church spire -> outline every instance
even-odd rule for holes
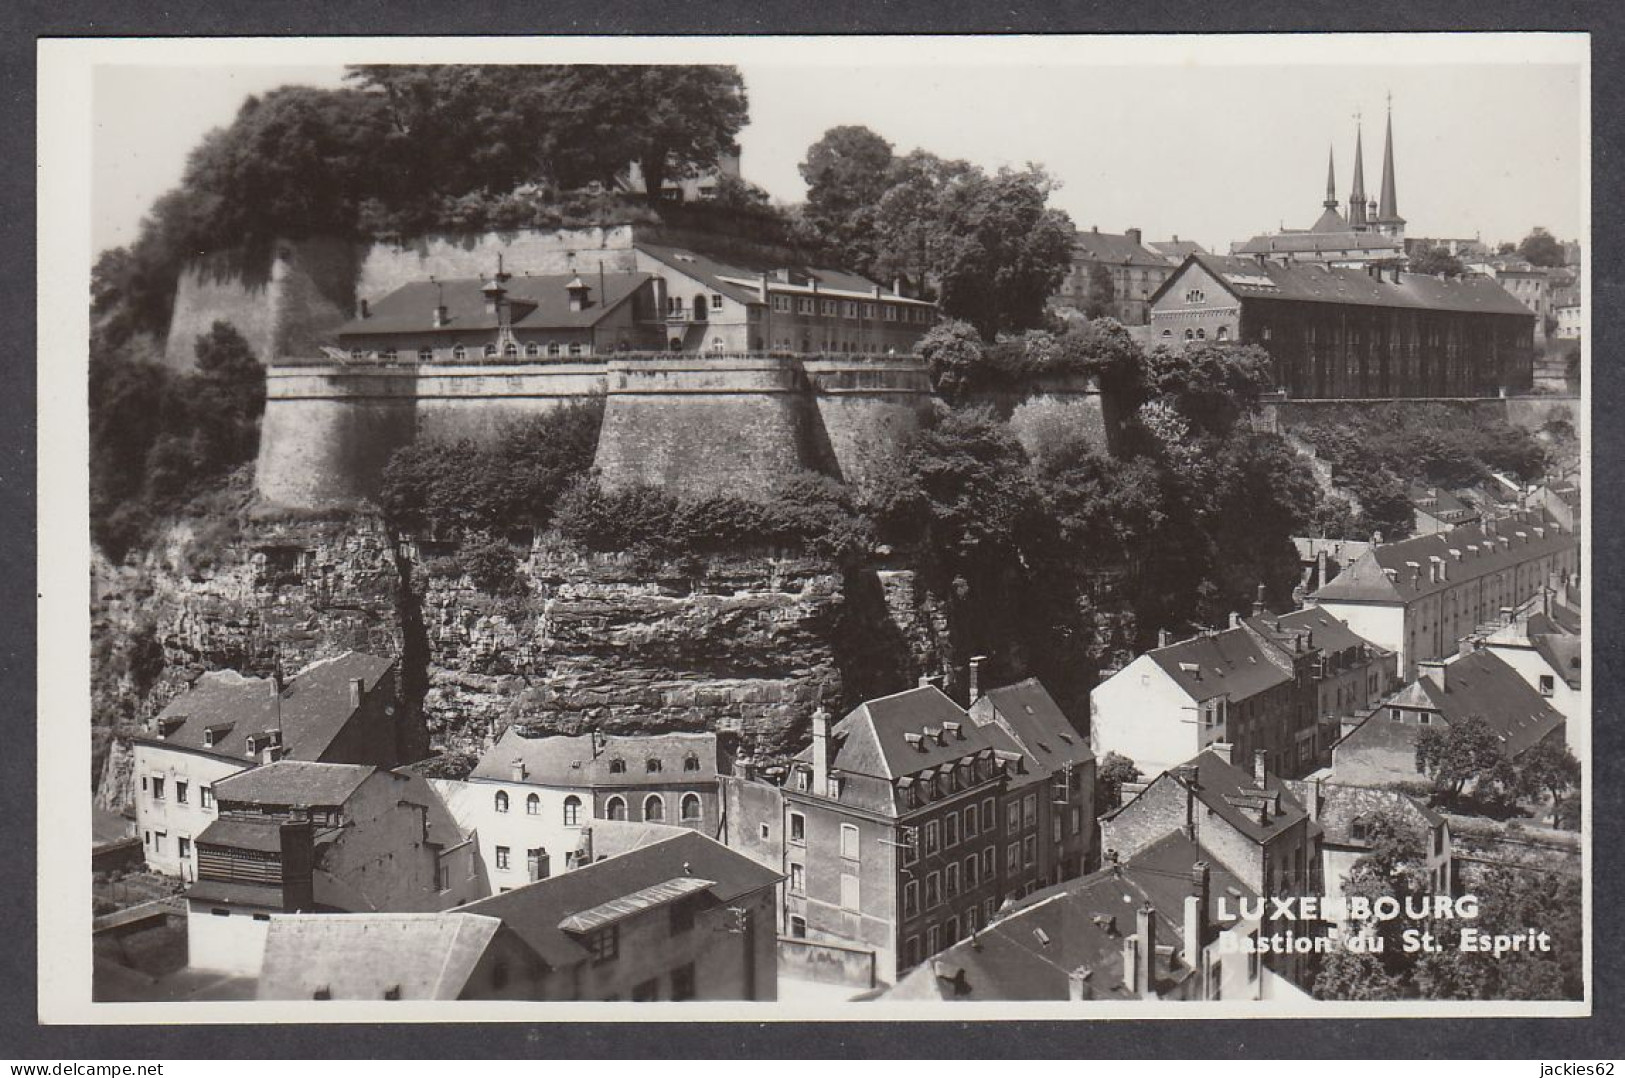
[[[1357,136],[1352,187],[1350,194],[1350,203],[1349,222],[1356,230],[1363,230],[1366,224],[1367,214],[1367,196],[1364,188],[1363,169],[1363,137],[1360,125],[1360,116],[1356,114]]]
[[[1397,231],[1397,227],[1404,225],[1404,219],[1398,215],[1394,155],[1392,133],[1391,94],[1389,100],[1380,201],[1377,222],[1385,227],[1384,231]]]
[[[1325,209],[1334,211],[1339,207],[1335,192],[1335,176],[1334,149],[1329,146],[1326,198],[1323,204]]]

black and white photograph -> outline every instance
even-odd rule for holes
[[[1589,567],[1590,50],[1584,33],[1243,36],[61,40],[40,43],[41,421],[41,646],[54,674],[41,698],[39,784],[56,820],[40,851],[42,1022],[702,1020],[1586,1015],[1591,1013]]]

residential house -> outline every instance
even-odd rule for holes
[[[1181,829],[1245,886],[1262,897],[1304,896],[1321,894],[1319,832],[1305,807],[1282,781],[1267,771],[1265,752],[1255,754],[1250,773],[1232,765],[1229,746],[1210,747],[1183,764],[1158,775],[1121,806],[1100,819],[1100,845],[1106,862],[1126,863],[1172,830]]]
[[[1180,264],[1187,256],[1197,253],[1208,253],[1202,245],[1194,241],[1180,239],[1175,233],[1169,241],[1153,241],[1146,245],[1160,255],[1172,265]]]
[[[263,1000],[457,1000],[465,997],[483,963],[506,956],[511,963],[523,956],[523,948],[515,937],[499,939],[504,927],[498,918],[459,911],[435,913],[277,914],[267,924],[263,962],[256,985],[256,998]]]
[[[983,702],[979,720],[930,685],[865,702],[832,727],[822,710],[814,716],[812,744],[791,762],[782,791],[782,824],[746,818],[729,834],[761,851],[782,833],[785,886],[783,924],[786,936],[872,952],[877,981],[893,983],[898,974],[985,924],[1003,903],[1056,881],[1091,858],[1093,759],[1085,740],[1033,684]],[[753,801],[759,809],[772,803],[759,783]]]
[[[879,998],[889,1001],[922,1000],[968,1002],[1134,1000],[1251,1001],[1303,996],[1265,966],[1255,946],[1260,921],[1235,917],[1222,920],[1214,904],[1221,898],[1232,912],[1257,894],[1182,832],[1171,831],[1130,858],[1086,877],[1038,892],[973,935],[915,967]]]
[[[1342,783],[1334,780],[1289,781],[1287,785],[1308,809],[1314,822],[1320,827],[1321,877],[1329,897],[1347,893],[1343,883],[1356,862],[1374,849],[1375,822],[1380,816],[1410,829],[1421,842],[1430,893],[1450,895],[1454,884],[1452,839],[1447,818],[1419,800],[1395,790]]]
[[[284,760],[250,769],[215,782],[218,817],[197,836],[198,877],[187,890],[189,962],[194,967],[252,975],[261,967],[267,923],[277,913],[335,911],[424,912],[450,908],[487,894],[471,837],[458,827],[422,777],[367,765],[318,763]]]
[[[1413,511],[1413,535],[1426,535],[1449,531],[1463,524],[1474,523],[1480,519],[1477,510],[1447,489],[1433,485],[1411,484],[1408,489],[1408,495]]]
[[[425,755],[427,736],[420,716],[398,699],[395,660],[353,652],[307,666],[291,679],[247,677],[232,671],[205,673],[163,709],[142,733],[132,737],[137,826],[150,870],[191,880],[197,878],[195,840],[217,817],[213,785],[228,776],[271,760],[366,764],[389,768]]]
[[[1511,760],[1550,737],[1561,742],[1565,735],[1563,715],[1507,662],[1488,650],[1476,650],[1448,661],[1431,660],[1421,663],[1421,675],[1390,698],[1333,749],[1333,771],[1340,781],[1364,785],[1423,780],[1417,769],[1415,745],[1423,728],[1444,729],[1473,717],[1481,718],[1494,734],[1504,754]]]
[[[593,733],[577,736],[529,736],[520,726],[511,726],[483,756],[465,781],[430,779],[464,829],[478,834],[480,860],[495,891],[500,892],[578,867],[583,830],[598,820],[666,823],[712,836],[719,834],[718,745],[715,733],[622,736]]]
[[[1584,641],[1579,634],[1565,630],[1555,619],[1556,605],[1549,591],[1542,599],[1526,605],[1502,626],[1474,639],[1473,646],[1497,657],[1514,670],[1564,717],[1565,723],[1573,723],[1578,730],[1586,725],[1589,714],[1582,692]]]
[[[1313,604],[1347,623],[1361,637],[1398,654],[1401,678],[1414,679],[1420,663],[1455,654],[1461,639],[1496,618],[1503,607],[1515,608],[1538,595],[1543,587],[1560,587],[1579,578],[1580,554],[1577,535],[1548,516],[1529,510],[1458,527],[1448,532],[1378,544],[1310,597]]]
[[[1445,279],[1373,264],[1361,269],[1192,254],[1149,299],[1152,342],[1177,346],[1200,341],[1257,344],[1273,358],[1273,384],[1291,398],[1481,397],[1528,389],[1532,380],[1534,315],[1494,282],[1480,278]]]
[[[1096,300],[1108,298],[1099,294],[1095,279],[1103,273],[1112,281],[1107,314],[1127,326],[1146,325],[1149,299],[1173,271],[1178,263],[1144,244],[1141,229],[1131,228],[1123,234],[1102,233],[1097,226],[1075,236],[1070,269],[1052,303],[1087,311]]]

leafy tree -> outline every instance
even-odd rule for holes
[[[1518,244],[1517,253],[1523,258],[1533,265],[1543,267],[1559,267],[1565,264],[1565,252],[1562,244],[1553,237],[1547,229],[1537,226]]]
[[[944,320],[933,325],[920,340],[916,351],[927,362],[936,391],[952,404],[963,403],[967,394],[976,382],[987,358],[987,349],[977,329],[969,323],[961,320]]]
[[[714,166],[722,155],[738,153],[737,135],[748,119],[748,102],[742,77],[734,67],[717,65],[600,65],[576,70],[582,85],[570,98],[570,105],[593,120],[608,147],[614,148],[611,156],[639,163],[649,200],[658,202],[665,179],[687,177]]]
[[[496,596],[512,594],[522,590],[522,584],[519,574],[519,560],[511,545],[505,540],[488,536],[481,536],[458,552],[458,562],[476,588],[485,594]]]
[[[1465,272],[1465,265],[1445,248],[1433,245],[1417,248],[1410,254],[1409,267],[1412,272],[1431,275],[1443,274],[1453,278],[1462,276]]]
[[[1123,784],[1141,781],[1142,773],[1132,760],[1115,752],[1108,752],[1097,768],[1094,799],[1094,810],[1097,818],[1117,808],[1121,803],[1121,793]]]
[[[1198,343],[1174,350],[1160,345],[1147,356],[1146,377],[1151,392],[1167,400],[1199,433],[1227,434],[1241,419],[1255,409],[1260,398],[1272,383],[1273,362],[1266,351],[1256,346],[1237,346]]]
[[[1565,794],[1579,787],[1581,779],[1581,764],[1566,746],[1556,740],[1549,738],[1522,754],[1517,761],[1518,784],[1522,791],[1531,794],[1546,793],[1551,797],[1554,821],[1562,814],[1562,802]]]
[[[1110,270],[1105,266],[1097,263],[1091,266],[1088,275],[1088,291],[1085,308],[1086,315],[1092,319],[1108,317],[1115,313],[1115,284]]]
[[[935,295],[934,284],[941,256],[940,252],[947,230],[939,208],[949,192],[957,184],[972,180],[981,173],[967,161],[943,159],[918,149],[894,161],[889,186],[874,211],[876,256],[873,272],[880,277],[898,277],[912,286],[918,295]]]
[[[1415,959],[1403,951],[1402,940],[1405,930],[1428,929],[1433,925],[1403,916],[1388,920],[1373,918],[1344,926],[1346,930],[1380,942],[1381,946],[1360,952],[1344,948],[1325,956],[1312,989],[1317,998],[1374,1000],[1403,998],[1415,994],[1409,981]],[[1426,867],[1427,835],[1401,816],[1385,810],[1365,819],[1370,850],[1356,860],[1340,884],[1345,897],[1362,897],[1373,903],[1380,898],[1392,898],[1404,909],[1405,900],[1427,894],[1431,882]]]
[[[1470,716],[1443,729],[1434,726],[1420,731],[1415,742],[1416,769],[1428,776],[1437,791],[1459,797],[1468,784],[1495,780],[1504,759],[1499,740],[1482,717]]]
[[[875,258],[874,239],[876,211],[890,184],[894,160],[893,145],[868,128],[860,126],[838,126],[827,131],[808,151],[798,170],[808,186],[806,210],[809,221],[839,248],[845,265],[863,272],[871,270]]]

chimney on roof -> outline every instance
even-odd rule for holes
[[[362,705],[365,695],[365,681],[361,678],[352,678],[349,682],[349,698],[351,710],[357,709]]]
[[[1262,617],[1266,611],[1266,586],[1261,582],[1257,587],[1254,601],[1252,611],[1254,617]]]
[[[1234,747],[1233,743],[1225,741],[1219,741],[1209,745],[1207,750],[1217,755],[1223,759],[1228,763],[1233,763],[1233,755]]]
[[[827,788],[830,765],[829,751],[830,733],[829,713],[820,705],[813,714],[811,719],[812,733],[812,771],[813,789],[821,794]]]
[[[1322,788],[1322,779],[1315,778],[1310,781],[1310,786],[1307,806],[1309,818],[1312,822],[1318,822],[1321,810]]]
[[[1125,972],[1133,974],[1134,979],[1131,986],[1126,976],[1125,985],[1130,986],[1138,999],[1155,999],[1156,924],[1155,910],[1148,902],[1140,906],[1136,912],[1136,953],[1131,967],[1126,963]]]
[[[1267,788],[1268,754],[1266,750],[1256,750],[1253,755],[1253,777],[1255,785],[1262,790]]]
[[[1159,628],[1157,636],[1157,647],[1160,649],[1169,647],[1172,642],[1172,634],[1166,628]]]
[[[370,305],[368,300],[364,298],[359,300],[358,307],[358,314],[361,319],[366,319],[370,317]]]
[[[1447,680],[1446,663],[1440,660],[1424,660],[1419,663],[1419,679],[1429,682],[1442,692],[1448,691]]]
[[[1098,234],[1099,230],[1098,225],[1091,225],[1091,233]]]
[[[515,758],[511,763],[511,777],[513,782],[524,782],[527,776],[527,766],[522,758]]]
[[[1187,965],[1194,969],[1201,968],[1200,956],[1207,939],[1209,928],[1210,877],[1208,863],[1198,860],[1191,868],[1191,892],[1184,900],[1184,944]]]
[[[1131,227],[1126,230],[1126,235],[1130,242],[1136,246],[1141,246],[1143,234],[1141,229]]]
[[[969,662],[968,689],[968,700],[973,705],[981,696],[981,669],[986,660],[986,656],[977,655],[970,658]]]
[[[1229,613],[1228,629],[1236,629],[1241,627],[1242,615],[1238,612],[1233,611]]]
[[[899,297],[903,297],[902,277],[898,276],[894,278],[892,287],[893,295]],[[813,290],[816,290],[816,282]]]

